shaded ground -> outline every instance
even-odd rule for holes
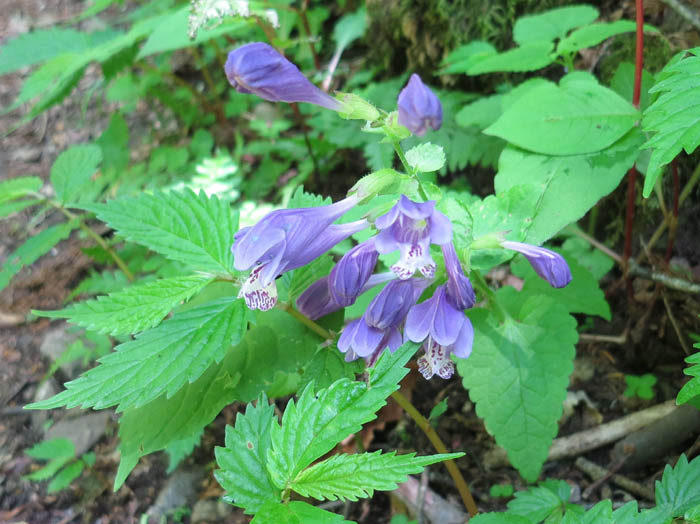
[[[119,492],[111,492],[111,483],[118,465],[116,417],[112,417],[93,448],[97,458],[95,466],[67,489],[55,494],[47,494],[44,485],[21,479],[36,467],[23,451],[43,438],[43,422],[20,409],[34,398],[50,364],[38,351],[48,332],[61,324],[44,319],[24,320],[31,309],[58,309],[91,265],[80,249],[85,243],[76,233],[31,267],[22,271],[0,295],[0,522],[58,523],[77,522],[136,522],[153,505],[166,482],[167,459],[162,453],[144,457]],[[627,337],[615,343],[589,337],[578,343],[576,367],[570,390],[586,393],[591,407],[579,404],[560,428],[561,437],[674,397],[684,382],[684,353],[678,338],[700,329],[696,316],[700,308],[697,297],[664,289],[643,278],[632,281],[633,297],[630,301],[624,286],[616,286],[615,273],[604,282],[615,318],[612,323],[596,322],[587,334]],[[450,448],[468,453],[458,463],[482,510],[502,509],[506,501],[489,496],[491,485],[509,483],[517,489],[524,486],[515,471],[507,467],[487,468],[488,452],[494,445],[457,378],[447,382],[415,380],[404,391],[425,415],[444,397],[449,409],[438,419],[436,429]],[[31,173],[47,179],[50,167],[57,154],[71,144],[96,138],[107,125],[109,106],[89,106],[85,117],[81,116],[82,91],[0,141],[0,180]],[[228,406],[207,431],[187,466],[205,468],[204,474],[195,483],[196,498],[205,501],[212,521],[249,522],[238,512],[222,512],[215,502],[222,492],[212,477],[213,446],[223,443],[224,425],[232,423],[239,406]],[[33,27],[45,27],[75,15],[84,6],[75,1],[18,0],[5,8],[0,23],[0,43]],[[425,454],[434,452],[427,439],[407,417],[395,421],[396,408],[387,412],[369,444],[369,449],[397,449]],[[36,221],[28,211],[0,223],[0,263],[30,235],[59,219],[49,213]],[[387,494],[379,493],[371,501],[326,506],[364,523],[387,523],[392,512],[403,508]],[[665,463],[673,463],[681,451],[697,455],[696,435],[667,450],[661,458],[628,474],[649,488],[660,475]],[[681,228],[676,252],[691,269],[700,263],[697,248],[700,224],[692,220],[695,204],[681,215]],[[567,480],[579,495],[592,481],[575,466],[573,458],[546,463],[543,475]],[[654,400],[625,399],[624,373],[640,374],[651,372],[659,377]],[[429,487],[461,508],[453,483],[441,466],[430,468]],[[3,76],[0,86],[0,107],[8,105],[19,90],[26,72]],[[606,482],[600,485],[586,502],[612,496],[619,503],[627,496]],[[605,467],[613,465],[608,445],[585,456]],[[0,118],[0,129],[7,129],[19,119],[21,111]],[[74,413],[59,411],[49,414],[55,422]],[[89,85],[97,72],[88,71],[80,86]],[[146,120],[149,115],[137,112],[129,118]],[[72,378],[59,371],[60,380]],[[610,199],[623,200],[619,193]]]

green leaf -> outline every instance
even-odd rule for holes
[[[687,51],[683,51],[670,62],[658,76],[662,79],[650,91],[654,93],[663,93],[644,113],[642,121],[643,131],[655,134],[641,147],[651,148],[652,152],[645,178],[643,193],[645,198],[649,196],[664,166],[673,160],[683,149],[690,155],[700,144],[700,99],[697,95],[700,85],[700,46]],[[690,56],[684,57],[689,52]]]
[[[69,222],[52,226],[29,238],[16,250],[8,256],[0,271],[0,290],[6,287],[9,283],[12,277],[20,271],[24,266],[29,265],[36,261],[38,258],[47,253],[59,242],[69,236],[71,232],[78,224],[74,222]]]
[[[351,362],[346,362],[343,354],[334,346],[329,347],[321,347],[305,368],[301,380],[300,386],[302,387],[313,381],[316,387],[321,388],[328,388],[332,383],[341,378],[354,379],[356,374],[361,373],[364,368],[363,361],[359,359]]]
[[[84,463],[80,461],[73,462],[60,471],[49,483],[47,487],[47,492],[51,493],[62,490],[69,486],[73,480],[80,476],[84,468]]]
[[[554,288],[546,281],[538,276],[524,257],[518,255],[511,264],[512,273],[525,280],[521,293],[525,296],[544,295],[551,298],[565,307],[569,313],[581,313],[589,315],[597,315],[610,322],[611,314],[610,307],[605,299],[605,295],[599,286],[597,281],[589,271],[579,264],[575,258],[565,257],[572,274],[572,280],[566,287],[558,289]],[[566,255],[560,250],[554,249],[561,254]]]
[[[595,248],[583,238],[576,236],[572,236],[563,243],[561,252],[567,260],[575,258],[578,265],[583,267],[594,277],[596,281],[600,281],[614,266],[614,260],[606,254]]]
[[[346,521],[341,515],[335,514],[313,506],[303,501],[293,501],[286,504],[278,502],[270,502],[261,507],[259,511],[251,522],[251,524],[353,524],[349,521]]]
[[[198,446],[201,440],[203,433],[203,428],[201,428],[188,437],[170,442],[165,450],[168,456],[168,467],[165,473],[169,474],[176,470],[179,464],[193,452],[196,446]]]
[[[130,285],[129,281],[122,271],[118,270],[111,271],[107,270],[100,272],[91,269],[90,274],[83,280],[78,285],[69,295],[66,300],[68,301],[79,295],[86,295],[107,294],[119,291]]]
[[[220,200],[215,196],[209,197],[202,191],[197,195],[186,188],[183,192],[178,192],[143,194],[137,197],[116,199],[103,204],[89,204],[81,207],[93,212],[126,239],[145,246],[173,260],[183,262],[198,270],[219,273],[230,273],[232,266],[231,246],[238,222],[237,215],[232,212],[227,202]]]
[[[102,160],[102,152],[99,146],[92,144],[74,146],[63,152],[58,156],[51,169],[50,180],[55,189],[58,200],[64,204],[77,202],[80,198],[84,186],[88,184]]]
[[[556,434],[568,383],[568,377],[573,369],[574,345],[577,341],[576,320],[568,314],[565,308],[548,297],[536,296],[526,301],[516,313],[499,324],[492,314],[484,310],[470,310],[470,318],[474,326],[475,336],[473,354],[467,359],[457,359],[457,367],[471,398],[476,404],[477,414],[484,419],[487,430],[495,437],[497,443],[506,449],[511,462],[527,481],[536,479],[545,460],[552,440]],[[503,305],[509,306],[507,287],[496,293]]]
[[[24,479],[36,481],[40,481],[47,480],[53,477],[58,471],[75,458],[73,454],[72,456],[67,456],[51,459],[49,461],[45,466],[27,475],[23,476]]]
[[[39,177],[33,176],[27,176],[23,177],[19,177],[0,182],[0,203],[11,201],[24,196],[30,193],[39,191],[43,184],[43,182]]]
[[[38,204],[40,201],[33,199],[26,200],[12,201],[4,203],[0,203],[0,218],[2,218],[10,216],[25,209],[30,206]]]
[[[367,16],[366,9],[360,8],[355,12],[344,15],[335,25],[333,31],[333,39],[335,40],[337,49],[341,52],[351,43],[364,35],[366,28],[366,20]]]
[[[73,323],[94,331],[115,336],[136,333],[157,325],[177,305],[188,300],[213,280],[205,275],[194,275],[161,279],[131,286],[123,291],[112,293],[107,296],[101,296],[96,299],[78,303],[64,309],[55,311],[32,311],[36,315],[52,318],[65,318]]]
[[[416,350],[418,345],[408,342],[392,353],[385,350],[370,373],[369,386],[362,382],[355,382],[344,378],[336,381],[329,388],[320,390],[314,395],[312,383],[306,387],[295,404],[293,400],[288,403],[282,418],[282,425],[272,428],[272,448],[268,456],[267,467],[275,485],[284,490],[304,468],[332,449],[336,444],[352,433],[359,431],[364,423],[376,418],[376,413],[385,403],[385,399],[398,388],[398,384],[408,371],[404,366]]]
[[[459,110],[455,117],[457,124],[463,127],[475,126],[482,130],[497,120],[502,112],[502,103],[503,95],[500,94],[486,97],[482,97],[471,103],[466,105]]]
[[[262,395],[255,406],[248,404],[245,413],[238,413],[234,427],[226,426],[225,447],[216,447],[216,458],[219,469],[214,473],[217,480],[226,492],[225,498],[228,502],[245,509],[247,513],[255,513],[267,502],[280,502],[281,492],[273,483],[266,469],[266,456],[271,447],[271,428],[277,424],[273,405],[269,404],[266,396]]]
[[[419,457],[412,453],[397,456],[395,451],[383,454],[379,450],[373,453],[350,454],[339,454],[316,464],[300,473],[291,483],[290,487],[302,496],[315,498],[319,500],[332,500],[343,499],[355,501],[359,498],[371,497],[375,490],[387,491],[396,489],[399,483],[406,482],[408,474],[421,473],[426,466],[445,460],[455,459],[465,455],[461,453],[443,454]]]
[[[568,485],[565,481],[557,480],[548,480],[541,483],[536,487],[532,487],[524,491],[520,491],[515,494],[515,498],[508,503],[508,509],[509,513],[526,517],[532,522],[541,522],[557,512],[561,515],[564,510],[564,506],[569,499],[570,495],[570,489]]]
[[[46,460],[60,458],[71,458],[75,457],[75,447],[72,441],[66,438],[55,438],[50,440],[40,442],[29,449],[25,450],[26,454],[33,458]]]
[[[605,40],[613,36],[629,32],[634,32],[636,28],[635,22],[627,20],[619,20],[609,23],[596,23],[582,27],[574,31],[568,36],[560,41],[557,47],[557,53],[561,55],[569,53],[574,53],[582,49],[596,46]]]
[[[686,457],[683,453],[673,469],[669,464],[665,467],[662,479],[655,483],[656,506],[668,505],[673,517],[677,517],[700,503],[700,457],[696,457],[689,464]]]
[[[70,29],[64,29],[53,27],[48,29],[38,30],[20,35],[6,42],[0,49],[0,76],[21,68],[36,64],[64,53],[82,51],[88,48],[90,44],[89,35]]]
[[[513,515],[506,513],[481,513],[469,520],[470,524],[532,524],[532,520],[517,515]]]
[[[566,76],[558,86],[552,83],[542,83],[527,91],[506,109],[496,122],[483,131],[487,134],[497,136],[527,150],[548,155],[572,155],[597,152],[613,144],[630,130],[639,118],[639,112],[616,93],[608,88],[589,81],[566,81]]]
[[[505,149],[499,161],[499,170],[495,179],[495,189],[498,196],[519,187],[535,197],[533,206],[528,214],[530,219],[527,235],[527,242],[540,245],[567,225],[578,220],[602,198],[614,190],[626,172],[633,164],[638,153],[638,147],[643,138],[636,128],[612,146],[598,153],[567,156],[551,156],[532,153],[510,146]]]
[[[610,87],[627,101],[633,103],[634,83],[635,65],[630,62],[621,62],[611,80]],[[654,76],[644,68],[642,71],[642,79],[640,93],[640,100],[639,107],[643,112],[650,106],[652,99],[652,95],[648,92],[654,84]]]
[[[224,34],[239,32],[249,24],[245,21],[230,19],[213,28],[197,30],[197,37],[191,40],[188,27],[188,20],[190,13],[190,5],[185,5],[177,11],[167,14],[153,30],[135,59],[139,60],[153,54],[176,50],[186,47],[192,47]]]
[[[693,378],[685,384],[683,386],[679,392],[676,400],[679,405],[687,403],[693,399],[700,396],[700,352],[698,352],[686,358],[684,361],[691,365],[683,371],[685,374]],[[695,344],[694,347],[700,350],[700,344]]]
[[[259,396],[261,392],[270,393],[274,387],[284,395],[294,392],[294,387],[284,390],[278,385],[285,379],[296,376],[300,366],[304,366],[313,357],[319,337],[279,309],[257,314],[256,325],[250,329],[242,341],[231,349],[220,364],[213,364],[195,381],[186,385],[169,399],[164,395],[140,408],[127,410],[120,419],[121,461],[115,481],[115,490],[120,487],[141,456],[166,448],[171,442],[183,439],[199,431],[212,421],[224,407],[235,401],[248,402]],[[143,424],[143,420],[150,420],[149,424]]]
[[[414,147],[409,150],[405,153],[406,159],[409,165],[418,173],[424,173],[438,171],[445,165],[445,155],[442,147],[428,142]]]
[[[552,52],[554,48],[552,42],[542,41],[529,42],[510,50],[497,54],[485,56],[471,65],[466,72],[469,75],[476,75],[497,72],[517,72],[534,71],[545,67],[553,62],[555,56]]]
[[[66,390],[49,399],[26,406],[31,409],[47,409],[63,406],[101,409],[118,404],[118,411],[141,407],[164,393],[170,398],[188,382],[195,382],[212,362],[220,362],[231,345],[240,341],[247,327],[247,310],[243,301],[227,297],[176,314],[157,327],[141,334],[135,339],[119,345],[114,352],[99,360],[101,364],[85,373],[78,379],[65,383]]]
[[[539,14],[521,17],[516,22],[513,29],[513,39],[521,45],[529,42],[546,41],[552,41],[563,38],[571,29],[589,24],[598,18],[598,10],[588,5],[577,5],[549,10]]]
[[[652,399],[654,396],[653,386],[657,383],[657,378],[652,374],[649,373],[639,376],[625,374],[624,378],[628,386],[622,394],[627,397],[632,397],[636,396],[643,399]]]

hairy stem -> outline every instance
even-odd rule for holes
[[[447,453],[449,452],[445,445],[432,427],[429,422],[400,391],[394,391],[391,396],[416,423],[419,427],[426,435],[438,453]],[[478,509],[465,480],[453,460],[445,460],[444,464],[454,481],[464,503],[469,513],[473,517],[478,513]]]
[[[419,427],[426,435],[438,453],[448,453],[447,448],[435,431],[412,403],[404,396],[399,391],[395,391],[391,396],[416,423]],[[457,488],[470,515],[474,516],[478,511],[477,507],[466,482],[466,481],[452,459],[443,462],[444,463]],[[290,304],[278,304],[279,309],[280,308],[298,320],[304,325],[323,338],[329,340],[333,338],[333,334],[289,305]]]

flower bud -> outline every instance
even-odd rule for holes
[[[505,241],[501,244],[503,248],[517,251],[524,255],[538,275],[549,283],[552,287],[559,288],[565,287],[572,279],[570,269],[564,258],[560,254],[545,248],[524,243],[509,241]]]
[[[398,99],[398,122],[407,128],[417,136],[424,136],[429,127],[436,131],[441,127],[442,121],[442,107],[440,102],[436,95],[423,83],[416,73],[412,74],[408,83],[400,93]]]
[[[268,44],[261,42],[254,42],[240,47],[229,53],[225,66],[225,72],[230,84],[239,92],[255,94],[268,101],[299,102],[306,102],[338,111],[342,105],[335,99],[312,84],[300,71],[297,67]]]

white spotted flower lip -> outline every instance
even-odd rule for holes
[[[239,297],[245,298],[246,303],[250,309],[270,310],[277,303],[277,294],[275,279],[284,272],[303,266],[318,257],[349,236],[367,227],[368,223],[364,220],[338,225],[332,223],[357,203],[356,197],[349,197],[334,204],[322,207],[277,210],[270,213],[252,227],[242,229],[235,235],[232,250],[234,257],[234,268],[240,271],[252,270],[250,276],[241,287]]]
[[[434,200],[421,203],[412,201],[402,194],[397,204],[393,206],[389,212],[377,218],[374,226],[380,231],[375,240],[375,247],[380,254],[388,253],[396,250],[400,251],[400,260],[390,268],[401,279],[409,279],[418,269],[426,278],[432,278],[435,274],[436,265],[430,254],[430,244],[442,245],[451,242],[452,236],[452,226],[450,220],[442,213],[436,210]]]

